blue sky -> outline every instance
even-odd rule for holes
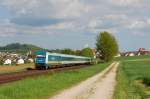
[[[149,30],[150,32],[150,15],[149,11],[150,7],[150,0],[0,0],[0,46],[5,45],[9,43],[17,42],[34,44],[42,47],[51,49],[60,48],[69,48],[80,49],[86,46],[95,47],[95,40],[98,33],[103,31],[107,31],[111,33],[115,36],[119,43],[120,49],[121,51],[132,50],[136,50],[141,47],[148,49],[150,49],[149,39],[150,35]]]

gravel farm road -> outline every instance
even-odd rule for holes
[[[112,64],[100,73],[90,78],[89,78],[86,80],[71,88],[65,90],[59,93],[59,94],[52,97],[49,99],[110,99],[112,98],[116,83],[116,75],[117,69],[119,65],[119,62],[113,62]]]

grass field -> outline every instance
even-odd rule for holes
[[[1,65],[0,68],[0,74],[6,73],[10,73],[15,72],[24,71],[28,68],[34,68],[34,63],[29,63],[27,64],[22,64],[17,66],[15,65],[9,65],[11,66],[5,65]]]
[[[111,63],[106,63],[104,64],[100,64],[92,66],[89,67],[76,70],[62,72],[56,73],[50,73],[50,74],[46,76],[42,76],[35,78],[28,78],[24,80],[9,84],[5,85],[1,85],[0,88],[0,99],[47,99],[51,96],[64,89],[72,86],[86,79],[91,76],[96,74],[101,71],[109,65]]]
[[[115,92],[114,97],[114,99],[150,99],[150,84],[149,86],[150,78],[150,60],[141,61],[137,60],[139,61],[126,61],[122,62],[122,63],[118,71],[117,81],[118,81]],[[145,59],[145,56],[144,57]]]
[[[146,60],[150,60],[150,55],[144,55],[140,56],[135,56],[121,57],[117,57],[113,60],[118,61],[137,61]]]

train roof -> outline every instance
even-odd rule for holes
[[[72,58],[70,57],[77,58],[85,58],[83,59],[87,58],[88,59],[90,57],[85,57],[73,55],[62,54],[56,53],[48,53],[48,55],[51,55],[64,57],[68,57]]]
[[[56,53],[51,53],[47,51],[39,50],[41,51],[37,51],[36,54],[39,55],[37,54],[47,55],[45,54],[56,56],[67,57],[74,58],[78,58],[91,59],[90,57],[86,57],[73,55],[64,54]]]

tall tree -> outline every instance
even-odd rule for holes
[[[82,48],[81,55],[87,57],[92,57],[93,59],[94,55],[93,52],[91,48],[84,48],[83,50]]]
[[[99,53],[99,58],[104,61],[107,62],[112,60],[114,56],[118,53],[118,45],[116,40],[114,36],[111,34],[105,31],[103,32],[102,32],[97,36],[97,40],[96,44],[97,50]]]

